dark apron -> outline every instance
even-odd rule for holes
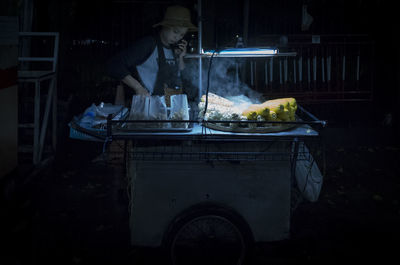
[[[179,69],[178,62],[174,59],[174,64],[168,64],[164,53],[163,44],[162,44],[159,36],[155,39],[157,40],[158,58],[158,66],[159,68],[153,92],[153,95],[160,95],[158,96],[164,95],[164,83],[170,88],[174,88],[179,85],[178,75]]]

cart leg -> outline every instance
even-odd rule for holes
[[[299,153],[299,147],[300,143],[298,139],[299,138],[294,138],[293,141],[292,146],[291,167],[291,201],[291,212],[293,212],[297,207],[302,200],[302,196],[301,193],[298,188],[296,178],[296,169],[297,161]]]

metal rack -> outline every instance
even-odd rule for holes
[[[107,140],[135,139],[143,139],[147,138],[169,140],[193,140],[198,139],[209,140],[214,139],[223,140],[248,139],[252,140],[257,139],[266,139],[270,137],[279,138],[286,138],[291,139],[294,137],[303,137],[318,136],[320,130],[326,126],[326,121],[319,119],[299,105],[297,114],[298,118],[296,121],[244,121],[205,120],[201,119],[181,120],[127,120],[129,119],[113,120],[112,114],[107,118],[106,133],[101,139],[109,138]],[[221,132],[217,130],[208,129],[206,125],[210,123],[238,123],[242,124],[259,123],[264,123],[274,125],[298,125],[293,130],[289,130],[272,133],[235,133]],[[127,129],[126,124],[132,124],[135,123],[145,124],[158,123],[185,123],[189,124],[189,129],[178,129],[166,130],[162,128],[150,128],[145,130],[138,128]]]
[[[26,43],[27,40],[39,39],[44,43],[43,39],[49,38],[51,45],[48,57],[41,56],[25,55],[22,51],[18,60],[21,64],[18,73],[18,81],[20,84],[20,95],[28,94],[28,97],[22,98],[29,103],[31,95],[28,91],[24,93],[21,89],[23,83],[28,83],[33,84],[32,88],[28,87],[28,89],[34,89],[33,102],[34,100],[33,113],[34,113],[33,122],[29,121],[20,122],[19,128],[24,129],[33,129],[33,145],[24,145],[20,144],[19,151],[24,152],[32,153],[32,159],[34,166],[43,162],[43,156],[45,145],[46,132],[48,131],[48,125],[51,121],[52,128],[51,129],[52,133],[51,146],[53,153],[56,149],[57,135],[56,131],[57,125],[57,69],[59,42],[59,32],[18,32],[22,43]],[[44,103],[43,95],[44,84],[47,84],[47,99]],[[34,63],[49,63],[48,67],[42,67]],[[45,104],[45,109],[43,115],[41,115],[41,105]],[[21,114],[27,116],[30,111],[26,113]]]
[[[187,142],[182,144],[169,146],[163,145],[148,147],[143,147],[137,146],[133,142],[132,150],[129,154],[129,158],[135,160],[150,161],[154,160],[155,161],[255,161],[262,160],[275,161],[288,160],[295,154],[291,149],[292,146],[290,142],[280,142],[282,146],[283,150],[278,150],[276,141],[266,142],[261,146],[256,142],[246,142],[246,145],[242,142],[224,142],[223,144],[212,142],[204,142],[196,141],[194,142]]]
[[[325,121],[320,120],[299,105],[299,119],[294,122],[271,122],[278,124],[292,124],[296,126],[290,130],[268,133],[241,133],[217,131],[207,127],[207,123],[214,122],[224,123],[233,121],[203,121],[199,120],[179,121],[139,121],[123,120],[117,121],[109,118],[107,122],[107,132],[102,136],[105,146],[113,140],[124,140],[130,143],[124,150],[129,160],[146,161],[262,161],[290,161],[295,163],[296,160],[312,160],[312,154],[323,154],[322,145],[321,131],[326,125]],[[138,122],[142,123],[163,122],[185,122],[190,124],[189,128],[175,131],[161,130],[146,131],[138,129],[126,129],[126,124]],[[254,123],[254,121],[247,121],[247,123]]]

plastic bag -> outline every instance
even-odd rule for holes
[[[107,118],[109,114],[115,114],[119,113],[122,115],[117,115],[112,119],[114,120],[122,118],[122,116],[126,109],[121,105],[115,105],[108,103],[101,102],[97,107],[94,103],[85,110],[80,120],[80,126],[88,128],[103,128],[107,122]]]
[[[147,120],[149,119],[149,115],[148,111],[149,107],[149,97],[142,95],[133,95],[132,100],[131,107],[128,119],[131,120]],[[133,123],[129,123],[128,127],[132,128],[145,127],[147,123],[143,123],[131,122]]]
[[[320,193],[323,181],[323,177],[320,171],[316,162],[309,151],[307,147],[304,143],[301,143],[300,149],[302,151],[296,162],[296,167],[295,174],[297,185],[300,191],[305,198],[310,201],[313,202],[317,201]]]
[[[114,105],[110,103],[106,103],[102,102],[97,106],[96,107],[96,116],[101,117],[107,118],[109,114],[115,114],[119,112],[124,108],[123,105]]]
[[[93,104],[85,110],[79,122],[79,125],[83,127],[89,127],[89,128],[93,126],[96,114],[96,106],[93,102]]]
[[[171,107],[169,119],[172,120],[189,120],[189,110],[187,96],[186,94],[180,94],[178,95],[173,95],[170,97],[171,103]],[[172,128],[188,128],[188,123],[184,123],[172,122],[171,125]]]
[[[129,120],[167,120],[167,109],[164,97],[158,96],[152,96],[134,95],[132,98],[131,108],[129,116]],[[129,128],[163,128],[167,126],[167,123],[157,122],[133,122],[129,124]]]
[[[167,120],[167,109],[166,105],[165,98],[161,96],[153,96],[149,97],[149,105],[148,114],[149,120]],[[160,123],[154,122],[156,123],[149,123],[147,127],[156,128],[163,128],[167,127],[167,123],[160,122]]]

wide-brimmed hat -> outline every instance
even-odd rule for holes
[[[166,9],[166,11],[164,17],[162,21],[158,23],[153,25],[153,27],[162,26],[176,27],[176,26],[189,28],[188,29],[188,31],[197,31],[197,27],[191,23],[191,17],[189,9],[186,8],[181,6],[171,6]]]

